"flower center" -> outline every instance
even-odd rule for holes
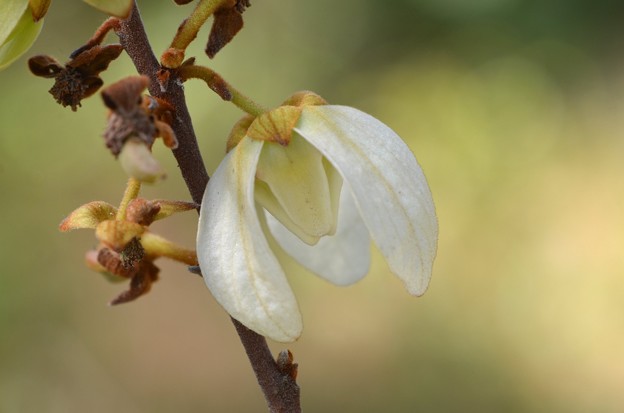
[[[292,138],[287,146],[269,142],[265,143],[260,156],[256,172],[255,198],[257,202],[304,242],[314,246],[323,235],[332,235],[336,229],[338,206],[342,179],[337,171],[322,155],[318,150],[294,132]]]

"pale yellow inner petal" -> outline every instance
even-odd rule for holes
[[[293,134],[291,141],[286,147],[275,143],[266,143],[260,156],[256,173],[255,199],[285,226],[307,244],[314,245],[322,236],[333,234],[336,229],[338,204],[342,180],[340,176],[330,163],[325,160],[322,154],[297,134]]]

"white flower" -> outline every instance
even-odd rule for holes
[[[240,141],[226,156],[210,180],[203,198],[197,239],[198,257],[204,280],[214,296],[230,315],[254,331],[277,341],[288,342],[298,338],[302,330],[301,316],[293,293],[277,258],[271,249],[267,233],[271,233],[283,249],[301,264],[322,277],[338,285],[348,285],[362,278],[368,271],[370,259],[370,236],[387,261],[392,272],[402,280],[410,294],[420,295],[425,292],[430,278],[437,245],[438,226],[431,194],[424,175],[414,156],[396,133],[375,118],[350,107],[323,105],[294,108],[294,116],[280,116],[280,108],[258,118]]]

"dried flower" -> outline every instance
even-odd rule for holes
[[[149,96],[143,95],[143,91],[149,86],[149,79],[145,76],[131,76],[123,79],[109,86],[102,91],[102,97],[105,104],[110,110],[107,127],[103,135],[107,146],[115,156],[119,156],[122,166],[128,174],[144,182],[152,182],[164,176],[164,171],[151,153],[151,149],[156,137],[162,137],[166,146],[173,149],[177,148],[178,142],[170,125],[173,120],[173,108],[164,100]]]
[[[105,46],[97,45],[87,48],[72,56],[72,59],[63,66],[55,58],[45,55],[38,55],[29,59],[29,67],[32,73],[41,77],[55,79],[55,83],[49,91],[58,103],[64,106],[70,106],[74,112],[80,105],[81,100],[92,95],[103,85],[103,80],[98,76],[102,71],[106,70],[111,61],[117,58],[123,50],[122,45],[114,44]]]
[[[85,204],[75,210],[60,223],[59,230],[64,231],[83,228],[94,229],[99,243],[97,250],[86,252],[86,262],[88,267],[104,274],[111,280],[130,279],[130,288],[111,301],[110,305],[114,305],[131,301],[148,292],[152,283],[158,279],[159,269],[153,262],[160,257],[167,257],[191,266],[197,264],[195,251],[183,248],[149,231],[149,225],[156,220],[165,218],[175,213],[196,209],[197,205],[193,203],[180,201],[154,200],[150,201],[142,198],[134,198],[128,202],[125,211],[125,217],[117,217],[118,209],[104,201],[96,201]]]

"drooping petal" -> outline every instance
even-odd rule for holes
[[[321,151],[336,168],[351,187],[357,205],[374,241],[386,259],[390,268],[404,282],[410,294],[421,295],[426,291],[430,278],[437,247],[438,226],[431,194],[425,177],[413,154],[397,134],[380,121],[354,108],[333,105],[329,106],[310,106],[305,108],[295,130]]]
[[[370,266],[370,239],[368,230],[361,218],[350,190],[345,182],[341,193],[337,227],[335,235],[322,237],[315,246],[308,246],[286,228],[277,220],[267,213],[267,220],[271,233],[285,251],[304,267],[336,285],[349,285],[358,281],[366,275]]]
[[[245,138],[228,153],[212,177],[207,187],[202,201],[197,238],[197,253],[204,280],[216,299],[230,315],[252,330],[278,341],[287,342],[293,341],[301,334],[302,323],[296,300],[279,263],[269,246],[258,219],[254,199],[254,189],[256,165],[264,143]]]

